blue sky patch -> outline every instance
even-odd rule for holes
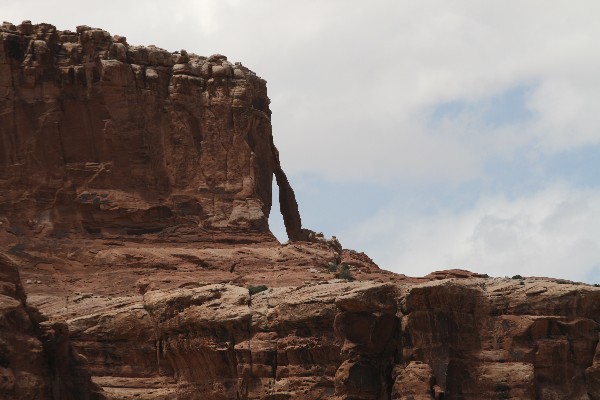
[[[364,183],[358,185],[354,182],[333,182],[315,175],[303,174],[288,177],[293,188],[299,205],[303,227],[317,231],[322,231],[327,236],[335,235],[343,230],[348,229],[352,225],[375,214],[380,207],[388,203],[393,196],[394,191],[391,187]],[[281,240],[286,241],[285,230],[277,201],[278,197],[278,188],[274,181],[273,186],[273,204],[269,223],[274,234]]]
[[[468,101],[458,100],[440,103],[435,106],[431,112],[430,121],[434,126],[444,121],[453,120],[465,115],[473,115],[478,116],[486,126],[493,127],[499,127],[527,122],[533,117],[533,113],[527,106],[528,97],[537,85],[531,84],[523,84],[511,88],[499,94],[476,101]]]
[[[546,162],[546,170],[548,175],[555,176],[570,182],[574,185],[586,187],[600,187],[600,144],[578,147],[578,148],[563,152],[555,155]]]

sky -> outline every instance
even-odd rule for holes
[[[384,269],[417,277],[436,270],[459,268],[496,276],[547,276],[600,284],[600,30],[598,1],[512,0],[498,1],[356,0],[219,0],[123,1],[81,2],[62,0],[59,7],[48,1],[31,0],[24,2],[0,0],[2,19],[15,23],[25,20],[50,23],[64,30],[85,24],[127,37],[129,44],[153,44],[171,51],[183,49],[202,55],[225,54],[230,61],[240,61],[268,82],[274,138],[284,168],[296,193],[304,226],[338,238],[344,247],[366,252]],[[276,207],[269,221],[274,232],[283,241],[286,235]]]

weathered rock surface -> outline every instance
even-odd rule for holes
[[[76,32],[60,31],[47,24],[3,24],[0,35],[0,254],[0,284],[0,399],[83,399],[104,396],[109,399],[357,399],[600,399],[600,287],[542,278],[493,278],[461,270],[439,271],[420,279],[382,271],[367,255],[342,248],[339,242],[302,227],[296,200],[273,144],[265,82],[240,64],[231,64],[222,54],[204,58],[183,51],[172,53],[153,47],[128,46],[125,39],[98,29],[79,27]],[[280,207],[291,242],[281,245],[268,229],[273,174],[280,187]]]
[[[444,390],[447,398],[533,398],[546,399],[597,398],[598,393],[586,373],[590,374],[599,337],[600,290],[586,286],[562,284],[534,279],[517,280],[515,279],[481,279],[446,280],[418,285],[411,288],[405,299],[403,322],[404,357],[425,362],[432,368],[437,382]],[[531,290],[542,285],[547,289],[542,292]]]
[[[269,237],[268,218],[271,207],[271,186],[274,173],[281,188],[281,207],[291,239],[298,239],[301,225],[294,194],[281,168],[271,132],[270,113],[265,81],[239,63],[232,64],[222,55],[202,57],[182,51],[171,53],[156,47],[129,46],[123,37],[113,36],[102,30],[80,25],[76,32],[60,31],[50,24],[33,25],[25,22],[17,26],[5,23],[0,29],[0,214],[13,232],[20,234],[31,231],[59,236],[74,232],[85,232],[103,235],[137,235],[168,230],[165,235],[194,232],[206,235],[227,232],[261,233]]]
[[[451,278],[433,281],[396,278],[385,274],[366,276],[373,279],[349,282],[337,279],[326,268],[327,252],[304,260],[310,265],[286,265],[283,273],[302,274],[304,282],[276,278],[276,269],[265,268],[255,273],[242,274],[245,280],[226,280],[232,273],[214,266],[212,281],[192,278],[193,273],[172,269],[166,282],[160,268],[144,274],[134,268],[134,275],[144,280],[142,294],[134,282],[95,290],[66,297],[67,292],[50,292],[40,284],[31,284],[31,298],[45,314],[67,319],[75,348],[88,359],[91,372],[112,398],[136,398],[229,399],[295,398],[302,399],[442,399],[518,398],[525,399],[598,398],[600,289],[586,285],[564,284],[531,277],[522,281],[505,278]],[[265,290],[251,295],[246,285],[267,284]],[[255,263],[254,254],[244,262]],[[294,263],[303,257],[295,253]],[[50,278],[37,275],[44,283]],[[545,286],[544,292],[531,289]],[[196,255],[207,254],[198,249]]]
[[[74,351],[69,340],[67,324],[61,323],[46,324],[36,320],[39,316],[36,310],[27,307],[25,295],[20,280],[17,266],[12,259],[0,252],[0,398],[8,400],[43,399],[62,399],[66,400],[89,399],[100,399],[104,398],[99,387],[93,384],[87,371],[85,360]]]

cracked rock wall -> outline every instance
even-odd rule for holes
[[[272,178],[283,175],[272,140],[269,104],[265,81],[239,63],[232,64],[222,55],[203,57],[181,51],[172,53],[156,47],[129,46],[124,37],[114,36],[103,30],[80,25],[75,32],[61,31],[48,24],[33,25],[27,21],[17,26],[5,22],[0,29],[0,221],[18,234],[27,231],[50,233],[57,236],[76,231],[98,234],[137,235],[184,227],[199,231],[235,231],[268,233]],[[293,199],[281,207],[293,237],[300,231],[300,219],[293,193],[286,180],[278,179],[284,193]]]

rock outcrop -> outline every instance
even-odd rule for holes
[[[435,381],[444,391],[447,398],[527,398],[552,399],[599,398],[590,375],[597,374],[593,363],[599,338],[600,290],[592,287],[532,279],[521,280],[480,278],[432,282],[412,287],[404,299],[403,334],[404,347],[402,352],[405,359],[425,362],[431,367]]]
[[[100,399],[104,398],[99,387],[92,383],[86,368],[86,362],[74,351],[69,339],[67,323],[45,323],[38,320],[40,316],[35,309],[29,308],[26,303],[26,297],[21,283],[17,266],[12,259],[0,252],[0,398],[8,400],[40,399],[55,400],[73,400]]]
[[[182,51],[173,53],[154,47],[129,46],[124,38],[81,25],[76,32],[60,31],[51,25],[25,23],[15,26],[6,22],[0,31],[0,395],[8,399],[271,399],[381,400],[386,399],[600,399],[600,287],[542,278],[492,278],[462,270],[440,271],[418,279],[381,270],[367,255],[343,248],[339,242],[302,227],[298,206],[273,142],[265,82],[248,69],[217,54],[206,58]],[[290,241],[281,245],[268,230],[273,175],[279,186],[279,203]]]
[[[171,53],[156,47],[129,46],[124,37],[113,36],[102,30],[79,25],[76,32],[60,31],[50,24],[33,25],[27,21],[17,26],[7,23],[1,28],[0,67],[0,214],[13,232],[22,233],[27,230],[60,236],[77,231],[104,235],[133,235],[162,232],[175,236],[192,231],[214,238],[215,233],[236,232],[243,237],[255,231],[269,236],[268,219],[271,207],[271,187],[274,173],[280,186],[281,210],[291,239],[297,239],[301,226],[296,200],[279,162],[278,152],[272,141],[269,104],[265,81],[239,63],[232,64],[222,55],[202,57],[184,51]]]
[[[124,281],[127,271],[114,271],[116,278],[106,287],[77,280],[77,287],[89,292],[76,294],[45,289],[42,284],[31,284],[32,300],[45,314],[68,320],[75,349],[86,357],[92,374],[110,398],[247,399],[455,399],[507,398],[534,399],[598,398],[600,314],[600,289],[588,285],[556,282],[539,278],[514,279],[477,277],[449,278],[434,280],[406,278],[369,269],[368,265],[350,265],[355,281],[336,279],[332,267],[335,254],[327,246],[307,243],[284,246],[275,260],[268,258],[274,248],[247,247],[196,249],[173,248],[159,255],[157,247],[131,249],[127,246],[96,251],[95,257],[112,260],[116,266],[118,258],[136,260],[136,265],[127,272],[140,280]],[[198,273],[184,266],[173,254],[192,260],[203,260],[209,267],[197,267]],[[230,259],[237,259],[240,277],[228,271]],[[108,264],[89,262],[88,271],[106,270]],[[56,289],[50,276],[37,272],[36,278]],[[164,270],[168,262],[179,266]],[[81,280],[79,272],[68,275]],[[163,264],[162,268],[153,267],[153,262]],[[25,269],[31,278],[34,271]]]

